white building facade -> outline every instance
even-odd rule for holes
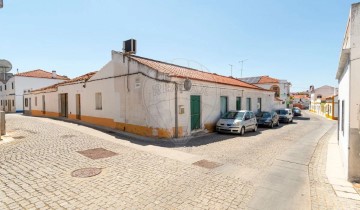
[[[0,106],[2,111],[9,112],[23,112],[24,108],[24,101],[23,99],[24,93],[27,93],[34,89],[36,89],[44,87],[58,83],[68,79],[67,77],[60,76],[55,73],[57,72],[47,72],[39,69],[33,71],[25,72],[16,74],[5,82],[0,82]]]
[[[320,115],[322,115],[326,112],[325,111],[324,107],[326,102],[326,98],[330,97],[335,96],[338,94],[338,88],[327,85],[325,85],[318,88],[311,90],[310,95],[310,111],[311,111]]]
[[[339,86],[338,102],[339,106],[339,114],[338,139],[342,157],[348,179],[352,181],[360,181],[360,121],[360,96],[359,92],[360,88],[360,50],[358,46],[360,46],[360,3],[356,3],[351,6],[350,12],[340,56],[338,70],[336,76]]]
[[[291,108],[290,91],[291,83],[286,80],[283,80],[274,78],[267,76],[258,76],[260,77],[256,77],[238,78],[241,80],[248,83],[253,84],[257,86],[265,89],[274,91],[275,93],[275,97],[276,97],[282,101],[283,102],[278,105],[278,108]]]
[[[236,110],[269,111],[273,109],[274,103],[274,92],[245,83],[233,78],[210,73],[136,56],[124,56],[121,52],[112,51],[112,60],[97,72],[88,74],[63,83],[46,88],[32,91],[29,95],[25,96],[25,100],[31,101],[31,106],[26,107],[27,112],[35,116],[65,117],[98,125],[105,126],[144,136],[159,138],[172,138],[189,136],[198,131],[214,131],[216,123],[222,112],[229,110]],[[191,89],[187,92],[183,86],[187,78],[192,84]]]

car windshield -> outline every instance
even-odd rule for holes
[[[224,114],[221,118],[222,119],[242,119],[244,115],[244,112],[228,112]]]
[[[256,114],[256,117],[267,118],[271,117],[271,114],[268,112],[260,112]]]
[[[276,112],[280,115],[284,115],[288,114],[288,111],[286,110],[276,110]]]
[[[262,118],[270,118],[271,116],[271,114],[267,112],[265,112],[262,116]]]

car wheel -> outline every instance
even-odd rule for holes
[[[269,127],[272,128],[274,127],[274,125],[272,121]]]
[[[241,136],[244,135],[245,131],[245,127],[242,127],[240,131],[240,134]]]
[[[253,130],[253,132],[256,132],[257,130],[257,126],[256,124]]]

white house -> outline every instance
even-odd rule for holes
[[[325,108],[326,98],[334,96],[338,94],[338,88],[327,85],[325,85],[318,88],[310,90],[310,111],[311,111],[320,115],[324,115],[325,117]]]
[[[235,110],[246,109],[254,111],[271,110],[274,104],[274,92],[228,77],[137,56],[127,56],[120,52],[113,51],[111,60],[101,69],[97,72],[93,72],[68,81],[34,91],[24,97],[30,104],[24,108],[33,116],[65,117],[103,126],[109,127],[144,136],[166,138],[189,136],[198,131],[213,131],[216,123],[222,113],[228,110]],[[191,82],[191,90],[186,90],[185,86],[189,87]]]
[[[283,102],[281,107],[278,108],[285,108],[290,106],[290,91],[291,83],[286,80],[282,80],[274,78],[267,76],[259,76],[257,77],[238,78],[241,80],[248,83],[253,84],[262,88],[274,91],[275,92],[275,96]]]
[[[338,134],[339,144],[348,179],[352,181],[360,181],[360,122],[360,92],[359,94],[360,86],[360,36],[360,3],[352,4],[349,15],[343,42],[341,50],[338,68],[336,78],[338,80],[339,88],[338,98],[340,111],[339,112],[339,125]]]
[[[8,112],[23,112],[23,108],[24,104],[23,97],[24,93],[26,93],[32,90],[58,83],[65,80],[68,80],[68,78],[64,76],[57,75],[55,71],[51,72],[47,72],[43,70],[37,69],[39,70],[35,70],[16,74],[5,81],[0,83],[0,104],[1,110]]]

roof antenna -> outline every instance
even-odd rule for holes
[[[243,76],[242,77],[243,70],[243,63],[249,59],[245,59],[238,62],[241,63],[241,79]]]
[[[231,67],[231,78],[232,76],[232,69],[233,65],[231,64],[228,65]]]

